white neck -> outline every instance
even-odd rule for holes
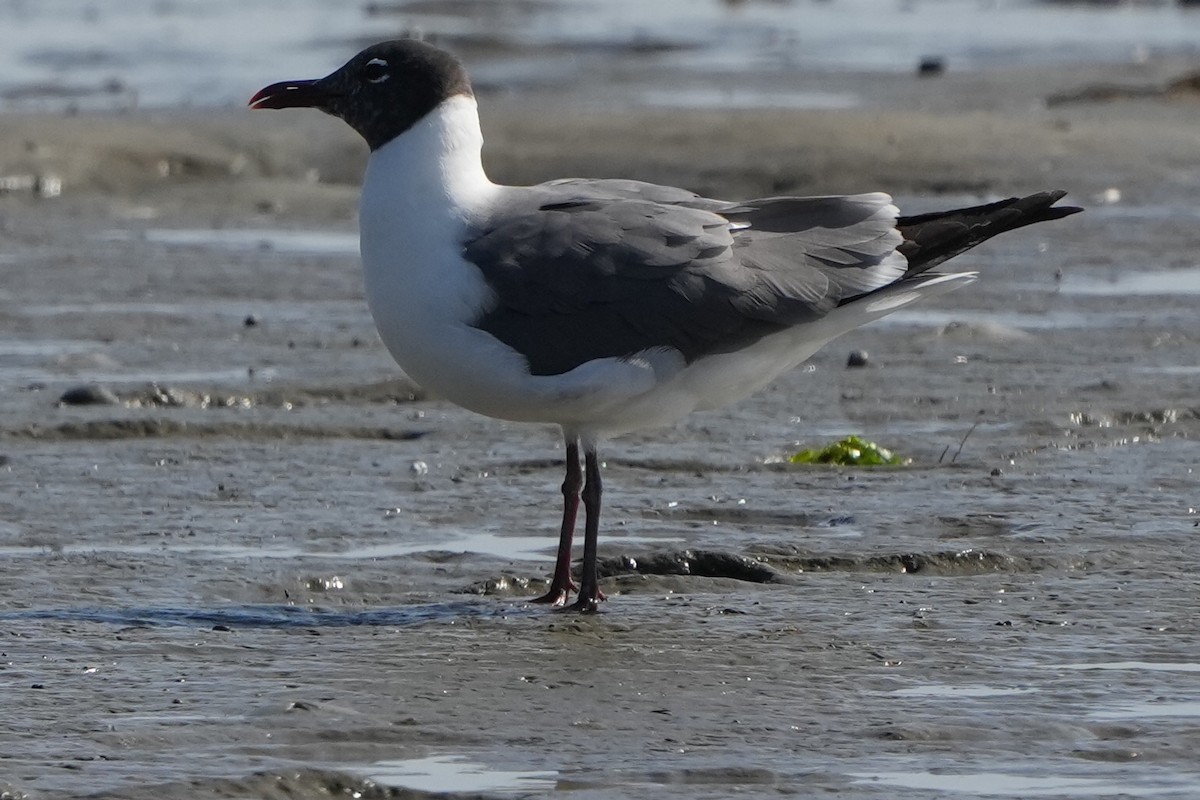
[[[490,183],[480,162],[482,139],[474,98],[455,96],[442,103],[412,128],[372,153],[367,166],[360,206],[361,251],[367,297],[381,334],[393,354],[410,375],[427,380],[436,366],[424,363],[422,351],[413,349],[441,325],[472,319],[489,300],[491,292],[478,271],[462,259],[462,241],[472,224],[485,218],[503,188]]]
[[[484,172],[481,160],[482,138],[475,98],[457,95],[444,101],[410,129],[373,152],[370,157],[364,182],[363,198],[387,197],[387,202],[375,205],[393,215],[412,210],[426,217],[433,211],[449,211],[465,222],[495,188]],[[364,206],[362,213],[369,214],[370,210]]]

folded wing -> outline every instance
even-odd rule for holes
[[[818,319],[848,298],[873,291],[904,277],[909,262],[896,250],[904,241],[896,228],[897,212],[888,195],[763,199],[737,204],[706,199],[682,190],[631,181],[568,180],[527,188],[471,233],[463,255],[478,266],[493,289],[494,301],[474,323],[526,356],[533,375],[561,374],[595,358],[627,357],[650,350],[674,349],[689,362],[713,353],[736,351],[778,330]]]

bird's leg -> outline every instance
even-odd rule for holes
[[[598,586],[597,559],[598,535],[602,488],[598,458],[594,446],[588,446],[585,452],[585,466],[586,480],[582,493],[582,498],[585,509],[585,542],[580,584],[577,600],[572,609],[583,612],[597,612],[599,602],[607,598]]]
[[[562,487],[564,502],[563,516],[555,570],[549,592],[530,601],[536,603],[546,603],[555,606],[564,606],[571,591],[577,588],[570,575],[573,536],[583,480],[579,458],[579,447],[577,439],[568,437],[566,443],[566,474]]]

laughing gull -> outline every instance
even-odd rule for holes
[[[999,233],[1081,211],[1052,205],[1066,193],[1050,191],[975,207],[902,218],[886,193],[813,197],[778,197],[731,202],[709,199],[686,190],[631,180],[564,179],[527,187],[495,185],[484,173],[477,106],[466,71],[453,55],[417,40],[399,40],[370,46],[326,78],[276,83],[259,91],[249,102],[253,109],[312,107],[344,119],[371,147],[360,203],[361,250],[367,299],[382,340],[406,374],[441,397],[484,415],[515,421],[554,423],[561,427],[566,449],[565,499],[555,572],[548,592],[535,600],[561,606],[577,590],[576,610],[594,611],[604,596],[597,583],[597,544],[602,482],[596,444],[604,437],[676,421],[694,410],[716,408],[749,395],[808,358],[831,339],[921,299],[973,281],[975,272],[939,273],[930,269]],[[571,577],[571,547],[580,498],[585,508],[585,541],[579,586]]]

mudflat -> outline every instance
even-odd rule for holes
[[[1042,78],[1032,71],[887,80],[871,110],[601,110],[555,98],[482,96],[487,162],[495,180],[530,182],[568,175],[641,177],[723,197],[889,190],[912,213],[1058,187],[1088,213],[995,239],[954,263],[981,273],[975,285],[847,336],[750,401],[607,444],[603,614],[583,617],[528,605],[552,570],[561,476],[557,430],[487,420],[442,403],[402,377],[377,340],[363,299],[355,249],[355,200],[365,149],[339,122],[304,113],[188,112],[6,117],[0,129],[0,231],[0,403],[0,567],[0,792],[13,797],[146,798],[496,796],[912,796],[1188,797],[1199,783],[1200,650],[1197,312],[1200,287],[1196,102],[1183,94],[1045,105],[1045,96],[1113,77],[1102,67]],[[914,460],[902,469],[789,466],[787,454],[856,432]],[[850,350],[868,351],[869,367],[846,369]]]

